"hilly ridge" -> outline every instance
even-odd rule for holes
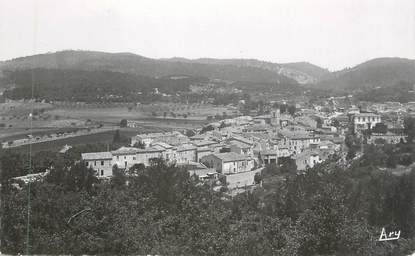
[[[55,69],[38,68],[34,69],[26,69],[22,70],[6,71],[6,76],[9,83],[15,85],[13,89],[7,90],[4,93],[7,98],[14,99],[30,99],[32,96],[37,99],[65,101],[101,102],[104,101],[146,101],[157,98],[153,93],[155,88],[164,93],[175,94],[181,91],[188,91],[191,84],[195,84],[207,82],[208,78],[194,77],[184,77],[176,79],[164,78],[155,78],[111,71],[100,70],[92,71],[68,69]]]
[[[302,62],[281,64],[252,59],[217,59],[209,58],[189,59],[181,58],[175,57],[177,58],[163,59],[164,60],[172,62],[181,62],[192,63],[216,65],[231,65],[241,67],[250,67],[259,68],[265,70],[271,71],[276,73],[290,78],[296,81],[301,84],[312,84],[317,82],[322,76],[326,75],[330,72],[327,70],[307,62]]]
[[[143,76],[156,77],[160,77],[179,74],[200,77],[206,77],[214,79],[218,79],[234,81],[257,82],[295,83],[297,82],[293,79],[273,71],[257,67],[250,66],[220,65],[201,63],[191,63],[184,61],[172,61],[152,59],[129,53],[110,53],[87,51],[61,51],[61,52],[42,54],[14,59],[0,63],[0,68],[4,70],[18,70],[34,68],[59,69],[70,69],[91,71],[102,70],[125,73]]]
[[[365,92],[369,95],[370,89],[383,88],[409,88],[401,84],[415,84],[415,64],[414,60],[402,58],[381,58],[373,59],[350,68],[344,69],[336,72],[332,72],[307,62],[284,63],[280,64],[253,59],[217,59],[211,58],[189,59],[179,57],[163,59],[153,59],[130,53],[111,53],[92,51],[79,51],[70,50],[53,53],[48,53],[12,59],[8,61],[0,62],[0,84],[7,72],[36,69],[89,71],[87,72],[106,71],[124,74],[157,79],[172,76],[182,75],[193,77],[222,80],[251,85],[253,90],[257,84],[278,84],[286,87],[302,84],[311,85],[310,89],[315,88],[322,90],[345,92]]]
[[[410,59],[400,58],[376,58],[368,61],[351,68],[331,73],[324,77],[320,82],[316,84],[316,87],[324,89],[343,90],[349,91],[370,89],[375,88],[379,88],[392,87],[401,82],[415,83],[415,61]]]

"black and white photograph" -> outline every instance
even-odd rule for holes
[[[340,256],[415,256],[415,0],[0,0],[0,255],[85,255]]]

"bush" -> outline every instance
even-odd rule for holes
[[[120,127],[124,128],[127,127],[127,119],[122,119],[120,122]]]

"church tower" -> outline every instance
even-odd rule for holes
[[[274,126],[278,126],[279,128],[280,124],[280,109],[278,108],[274,108],[273,110],[272,108],[271,115],[271,125]]]

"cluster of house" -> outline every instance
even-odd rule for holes
[[[173,163],[179,166],[185,167],[190,173],[195,175],[202,180],[207,179],[216,179],[221,175],[228,176],[232,175],[237,176],[241,173],[245,173],[245,179],[239,180],[235,183],[229,182],[232,178],[227,181],[229,186],[240,186],[253,185],[255,175],[259,170],[257,163],[254,158],[252,151],[253,144],[244,144],[245,139],[234,136],[225,141],[218,140],[208,135],[203,137],[201,136],[188,137],[176,131],[175,132],[143,134],[132,137],[130,147],[122,147],[113,151],[89,153],[83,153],[82,158],[86,165],[94,169],[97,173],[99,177],[107,177],[112,176],[112,172],[114,165],[122,169],[128,169],[137,164],[143,164],[145,167],[151,165],[152,160],[161,158],[168,163]],[[140,147],[134,147],[134,145],[140,145]],[[248,173],[253,175],[246,175]]]
[[[344,140],[345,136],[352,129],[355,134],[361,134],[365,131],[373,129],[382,123],[382,116],[375,112],[363,112],[359,108],[352,106],[345,109],[337,107],[338,111],[326,112],[315,109],[300,109],[294,116],[280,112],[278,108],[270,110],[269,114],[256,116],[241,116],[208,124],[209,129],[199,129],[196,135],[189,137],[177,131],[162,133],[140,134],[131,138],[131,146],[108,152],[86,153],[82,154],[82,158],[88,166],[94,169],[100,177],[108,177],[112,175],[112,169],[115,164],[119,168],[127,169],[136,164],[150,165],[153,158],[161,158],[170,163],[185,167],[192,175],[196,175],[201,179],[216,179],[224,176],[229,187],[236,187],[253,185],[255,181],[255,176],[266,164],[279,164],[278,160],[282,158],[290,158],[294,160],[298,171],[304,171],[327,159],[331,155],[345,152]],[[367,143],[376,143],[380,141],[387,143],[400,143],[405,137],[388,130],[382,133],[365,133]]]
[[[404,125],[404,116],[411,113],[410,108],[413,104],[411,103],[403,104],[396,102],[392,102],[378,103],[365,105],[365,103],[361,102],[362,106],[358,107],[354,105],[339,104],[339,99],[335,99],[332,97],[334,104],[333,110],[330,115],[317,114],[314,112],[307,116],[319,115],[323,122],[322,127],[320,127],[319,131],[328,131],[330,130],[339,134],[351,133],[360,137],[365,136],[365,141],[369,144],[373,144],[377,141],[384,141],[384,143],[395,144],[405,140],[405,136],[402,132]],[[330,126],[331,121],[336,119],[337,127]],[[375,128],[379,125],[384,127],[383,131],[380,131]]]
[[[82,158],[86,165],[94,169],[100,177],[108,177],[112,175],[112,171],[114,164],[119,168],[127,169],[137,164],[150,165],[153,158],[162,158],[167,162],[186,167],[190,173],[195,175],[202,179],[216,178],[220,176],[225,177],[228,187],[234,187],[249,186],[255,184],[255,175],[267,164],[278,164],[278,159],[282,157],[290,157],[295,160],[298,170],[305,170],[323,161],[330,155],[340,150],[344,139],[339,137],[335,134],[316,134],[313,129],[299,122],[290,116],[281,114],[277,109],[269,114],[255,117],[244,116],[223,120],[219,122],[209,124],[213,129],[188,137],[177,131],[162,133],[139,134],[131,138],[131,147],[122,147],[114,151],[90,153],[83,153]]]

